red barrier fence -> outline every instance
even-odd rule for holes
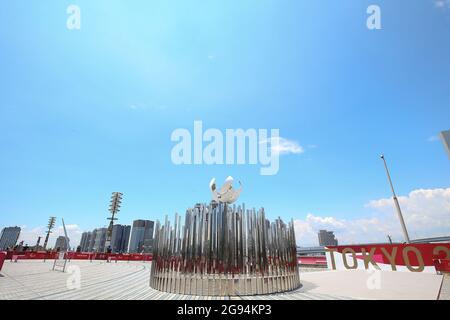
[[[298,257],[298,262],[300,265],[311,266],[327,266],[326,257],[324,256],[302,256]]]
[[[66,258],[76,260],[100,260],[121,261],[152,261],[152,254],[137,254],[91,253],[68,252]],[[8,252],[0,252],[0,271],[3,264],[4,260],[12,259],[13,255],[17,257],[18,260],[31,260],[56,259],[58,252],[14,252],[10,251]],[[300,265],[307,265],[326,266],[327,262],[325,256],[302,256],[297,258]],[[433,260],[436,270],[443,272],[450,272],[450,259],[441,259]]]
[[[69,252],[65,255],[67,259],[82,260],[104,260],[131,261],[152,261],[152,254],[126,254],[104,253],[87,253],[73,252]],[[56,252],[11,252],[11,251],[6,254],[6,259],[12,259],[13,255],[18,256],[18,260],[30,260],[37,259],[41,260],[46,259],[55,259],[58,253]]]
[[[110,261],[152,261],[152,254],[117,254],[95,253],[91,253],[69,252],[66,257],[67,259],[80,260],[106,260],[110,259]],[[56,258],[57,254],[56,252],[9,252],[5,253],[6,259],[10,260],[13,256],[17,256],[18,260],[42,260],[47,259],[51,260]],[[326,266],[326,260],[325,256],[305,256],[298,258],[298,263],[302,265],[322,265]]]
[[[0,272],[3,266],[4,261],[6,258],[6,252],[0,252]]]
[[[435,264],[436,270],[447,273],[450,273],[450,260],[448,259],[437,259],[436,261],[435,259]]]

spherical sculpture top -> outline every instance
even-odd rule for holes
[[[225,181],[225,182],[222,187],[218,191],[216,187],[215,178],[212,179],[210,183],[210,189],[212,193],[212,196],[213,200],[217,202],[230,204],[236,201],[240,194],[242,190],[242,186],[241,182],[239,181],[241,188],[235,190],[232,185],[234,180],[230,175]]]

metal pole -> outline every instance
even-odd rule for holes
[[[48,228],[46,236],[43,247],[43,248],[45,251],[48,243],[48,242],[51,231],[52,230],[54,226],[56,221],[56,217],[50,217],[49,220],[48,224]]]
[[[124,195],[120,192],[113,192],[111,198],[109,211],[111,212],[111,216],[106,219],[110,220],[109,227],[108,225],[107,231],[104,251],[107,252],[111,249],[111,251],[115,248],[111,248],[111,244],[114,221],[118,219],[114,217],[120,211],[122,196]]]
[[[38,238],[35,249],[36,253],[38,251],[41,239],[41,236],[38,236]]]
[[[389,171],[387,165],[384,155],[381,155],[381,159],[383,160],[387,175],[390,186],[393,194],[393,198],[396,208],[398,215],[402,228],[406,243],[410,243],[410,240],[403,217],[398,200],[394,190]]]
[[[63,218],[62,220],[63,227],[65,238],[66,246],[66,250],[65,250],[66,252],[70,250],[69,242],[69,238],[68,238],[66,229],[65,224]]]

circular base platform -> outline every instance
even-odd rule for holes
[[[295,290],[300,287],[300,282],[298,273],[294,274],[274,276],[256,276],[238,275],[206,274],[200,276],[173,272],[164,274],[152,275],[150,282],[151,287],[161,291],[182,294],[205,296],[239,296],[278,293]]]

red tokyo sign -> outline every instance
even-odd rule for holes
[[[425,272],[447,271],[448,265],[450,258],[450,243],[437,243],[435,244],[387,244],[336,246],[331,246],[326,248],[326,254],[328,267],[334,270],[357,269],[367,269],[400,271]]]

